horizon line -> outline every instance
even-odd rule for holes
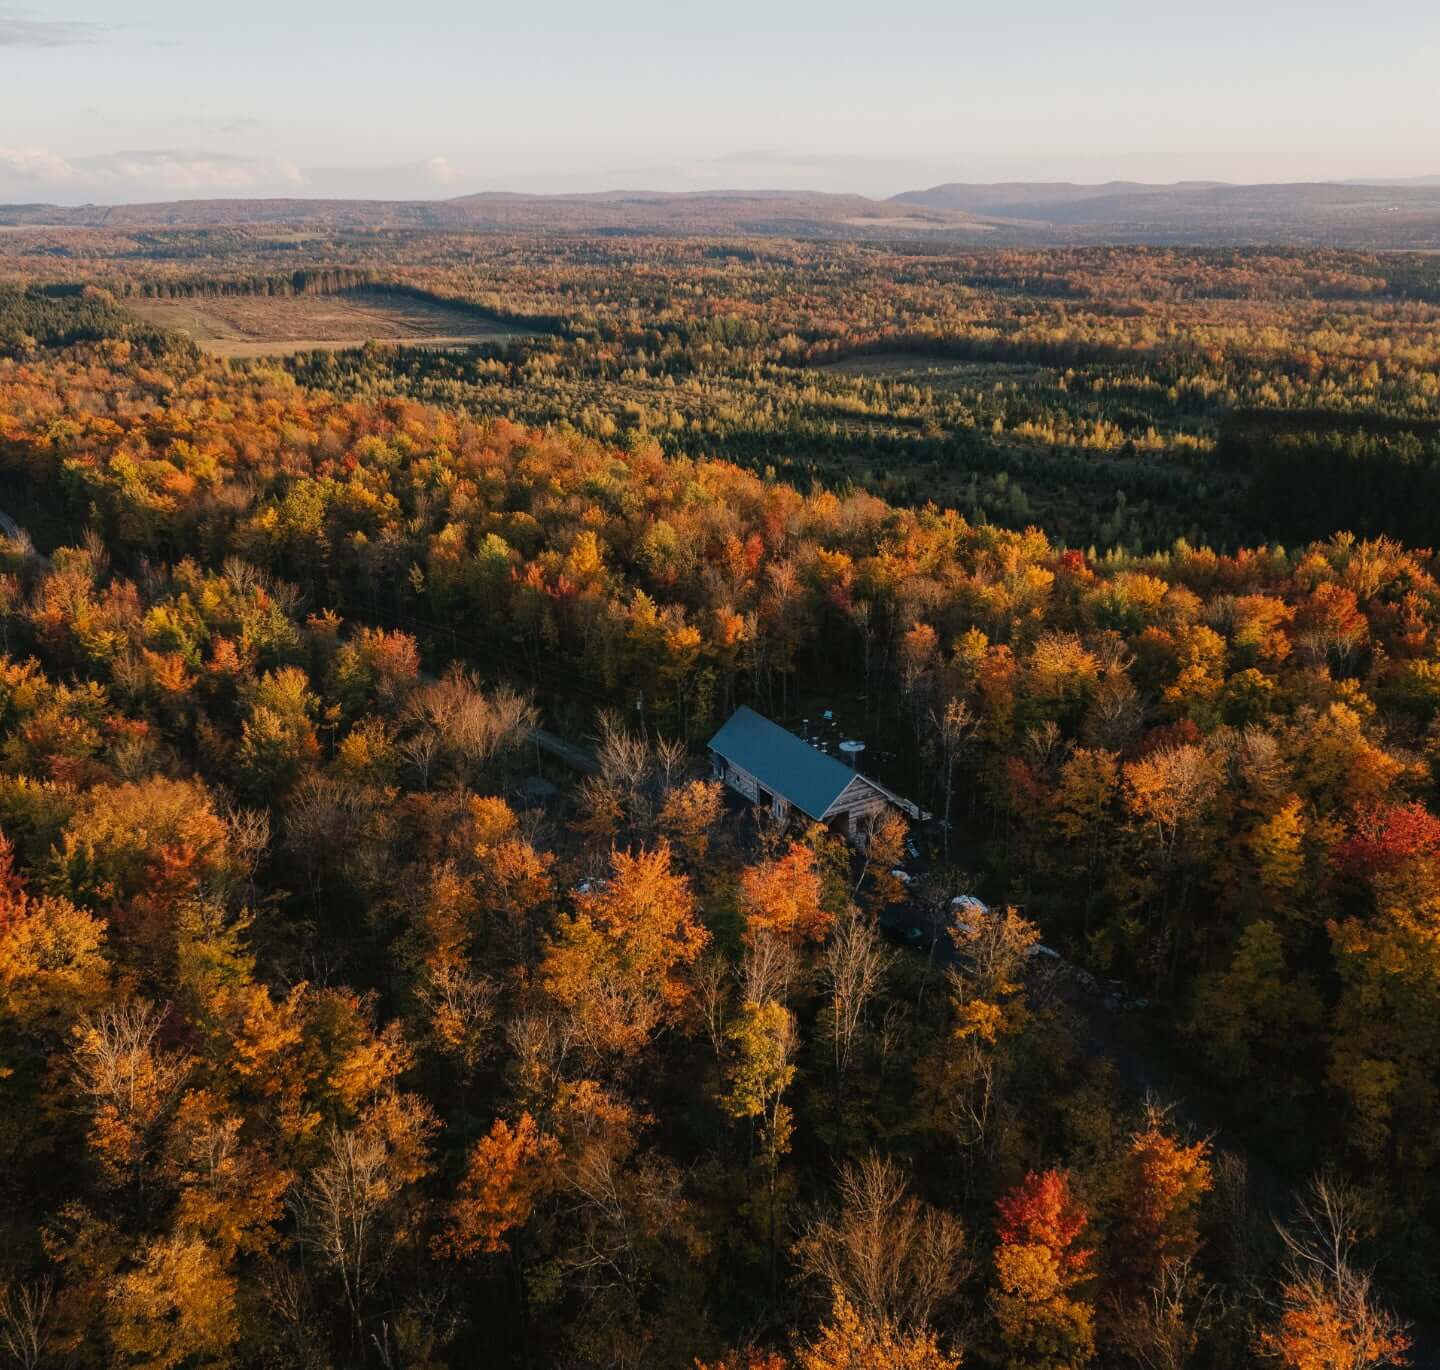
[[[539,191],[490,187],[445,195],[367,196],[363,195],[250,193],[240,191],[136,200],[88,200],[68,202],[53,200],[0,201],[0,209],[59,209],[142,208],[154,205],[254,202],[386,204],[446,204],[490,195],[532,200],[569,199],[600,199],[622,196],[648,196],[671,199],[745,195],[853,198],[884,205],[911,195],[955,187],[985,190],[1013,187],[1051,187],[1094,191],[1111,187],[1132,187],[1146,190],[1287,188],[1320,186],[1379,189],[1423,189],[1440,186],[1439,174],[1401,177],[1362,177],[1245,181],[1189,177],[1174,181],[1145,181],[1122,178],[1093,181],[1053,179],[968,181],[960,180],[940,181],[887,195],[875,195],[856,190],[822,190],[783,185],[757,186],[719,185],[695,189],[669,190],[620,185],[605,190]]]

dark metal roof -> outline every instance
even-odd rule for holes
[[[857,772],[838,760],[827,755],[748,707],[741,706],[711,739],[709,748],[756,777],[770,792],[780,795],[813,819],[820,820],[843,791],[856,777]]]

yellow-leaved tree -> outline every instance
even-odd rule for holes
[[[611,878],[577,897],[575,914],[563,917],[542,959],[540,974],[545,991],[566,1011],[578,1041],[595,1056],[630,1057],[661,1027],[680,1022],[693,990],[688,971],[707,943],[709,934],[698,920],[696,902],[685,877],[672,868],[670,845],[663,841],[651,850],[612,853]]]

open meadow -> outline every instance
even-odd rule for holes
[[[345,350],[371,342],[406,346],[463,347],[518,338],[526,334],[466,308],[382,290],[361,288],[331,294],[263,295],[165,299],[139,299],[129,303],[131,311],[147,322],[188,335],[206,352],[226,358],[285,356],[316,350]]]

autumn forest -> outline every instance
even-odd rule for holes
[[[1332,249],[1002,248],[767,238],[268,228],[24,228],[0,235],[0,1247],[0,1363],[26,1367],[465,1367],[660,1370],[1349,1370],[1440,1363],[1440,287],[1440,256]],[[740,704],[821,742],[865,741],[864,768],[924,815],[886,811],[852,834],[754,806],[714,778],[705,744]]]

